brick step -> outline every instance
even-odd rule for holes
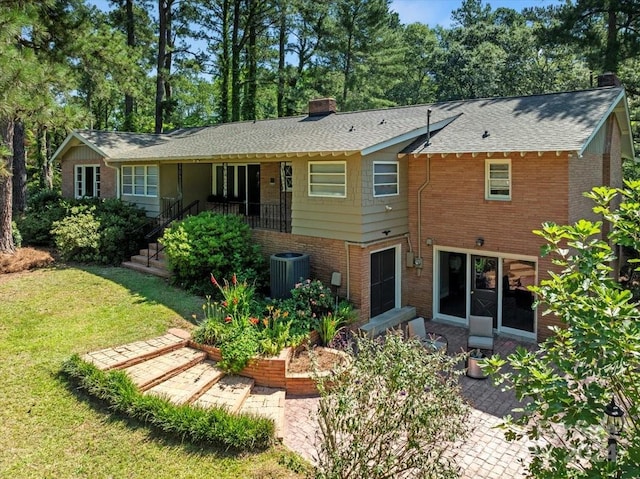
[[[206,359],[206,353],[198,350],[187,347],[182,348],[147,360],[124,369],[136,385],[143,391],[152,388],[157,385],[203,361]]]
[[[259,416],[266,417],[273,420],[275,425],[276,437],[281,440],[284,438],[285,416],[285,390],[280,389],[256,386],[251,390],[251,394],[247,397],[239,411],[241,413],[255,414]]]
[[[142,273],[156,276],[167,279],[171,277],[171,274],[168,270],[155,267],[147,267],[145,258],[145,264],[140,264],[136,262],[131,261],[123,262],[121,265],[122,267],[134,270]]]
[[[112,348],[108,348],[88,353],[83,356],[82,359],[93,364],[101,370],[108,370],[128,367],[181,348],[188,344],[189,335],[186,331],[178,330],[171,330],[166,334],[159,337],[132,343]]]
[[[224,372],[217,367],[215,362],[209,360],[205,360],[153,387],[146,391],[147,394],[152,394],[163,395],[172,402],[176,404],[180,404],[189,403],[195,401],[224,376]]]
[[[216,383],[192,404],[206,408],[217,406],[226,408],[229,412],[234,413],[238,412],[242,405],[250,394],[254,383],[253,379],[241,376],[226,376]]]

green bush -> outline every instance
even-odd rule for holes
[[[71,208],[71,214],[60,220],[53,223],[52,233],[55,239],[55,243],[62,259],[66,261],[73,260],[83,262],[93,262],[97,254],[100,241],[100,236],[98,231],[100,226],[94,215],[95,207],[78,206]]]
[[[86,390],[89,394],[106,402],[112,410],[144,422],[166,433],[175,435],[197,443],[208,443],[222,448],[243,451],[262,449],[269,447],[274,442],[275,426],[272,420],[245,414],[231,414],[222,408],[203,409],[187,405],[175,405],[166,399],[152,395],[143,395],[123,371],[104,372],[75,355],[63,363],[62,371],[77,383],[79,388]]]
[[[70,205],[62,199],[60,193],[56,190],[43,190],[29,197],[27,201],[27,209],[25,214],[16,219],[17,225],[22,235],[24,243],[29,245],[54,246],[55,242],[51,232],[54,222],[61,220],[66,216]]]
[[[66,204],[66,215],[61,219],[53,222],[51,233],[62,258],[67,261],[92,262],[103,264],[118,264],[136,252],[143,240],[144,228],[148,221],[143,211],[136,207],[115,199],[100,200],[88,199]]]
[[[186,289],[204,295],[208,288],[208,279],[211,273],[218,277],[230,277],[234,272],[238,272],[241,280],[249,280],[259,289],[264,288],[266,271],[265,262],[258,245],[251,240],[250,229],[240,216],[217,214],[210,212],[203,212],[198,215],[189,217],[175,224],[166,230],[159,242],[165,246],[165,250],[173,275],[174,281]]]
[[[23,239],[22,238],[21,233],[15,221],[13,221],[12,224],[12,234],[14,246],[17,248],[21,248]]]

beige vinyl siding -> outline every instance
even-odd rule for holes
[[[69,150],[64,156],[64,161],[73,161],[80,160],[99,161],[103,159],[97,152],[85,145],[80,145],[70,148]]]
[[[407,191],[408,187],[407,176],[407,158],[398,159],[398,154],[409,142],[400,145],[388,148],[366,156],[361,159],[362,177],[362,216],[361,221],[362,241],[367,242],[385,238],[383,231],[389,231],[388,237],[404,234],[408,232],[408,208]],[[374,162],[393,162],[398,162],[398,195],[374,197]]]
[[[292,229],[293,234],[354,241],[360,241],[362,216],[361,193],[361,186],[360,155],[353,155],[348,157],[327,157],[297,158],[292,160],[293,174]],[[326,161],[331,162],[346,161],[346,198],[308,196],[309,161],[317,162]]]
[[[294,159],[293,164],[294,199],[292,205],[292,233],[296,234],[358,242],[368,242],[383,239],[387,236],[382,232],[389,230],[388,237],[404,234],[408,231],[407,172],[406,160],[398,158],[398,154],[409,142],[365,156],[355,155],[347,157],[322,157]],[[347,161],[346,198],[312,197],[308,196],[308,162],[324,161]],[[373,176],[373,162],[393,162],[398,161],[398,195],[374,197]]]
[[[160,198],[177,199],[179,194],[178,191],[178,164],[160,164],[159,174],[160,174],[159,182],[160,190]]]
[[[605,153],[606,132],[606,128],[602,127],[597,133],[592,140],[587,146],[584,153],[587,153],[599,155]]]
[[[199,206],[201,210],[205,208],[206,204],[207,196],[211,194],[212,182],[212,164],[183,164],[183,204],[185,207],[195,200],[200,200]],[[177,166],[173,166],[177,169]]]

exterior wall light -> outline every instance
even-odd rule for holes
[[[482,247],[484,244],[484,239],[482,237],[478,237],[475,242],[475,245],[478,247]]]

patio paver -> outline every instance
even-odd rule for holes
[[[468,438],[452,450],[461,469],[461,477],[471,479],[516,478],[524,476],[525,466],[529,461],[528,441],[509,442],[505,440],[503,432],[495,428],[510,411],[519,405],[512,392],[505,392],[493,384],[490,379],[480,380],[462,376],[460,380],[463,394],[472,405],[470,423],[473,431]],[[315,444],[318,427],[314,417],[318,403],[318,398],[305,398],[287,397],[285,411],[285,431],[284,444],[313,463],[316,452]],[[465,328],[427,321],[426,331],[446,336],[449,354],[465,349],[467,333]],[[535,344],[520,343],[510,338],[496,337],[494,353],[504,356],[512,352],[519,345],[535,349]]]

